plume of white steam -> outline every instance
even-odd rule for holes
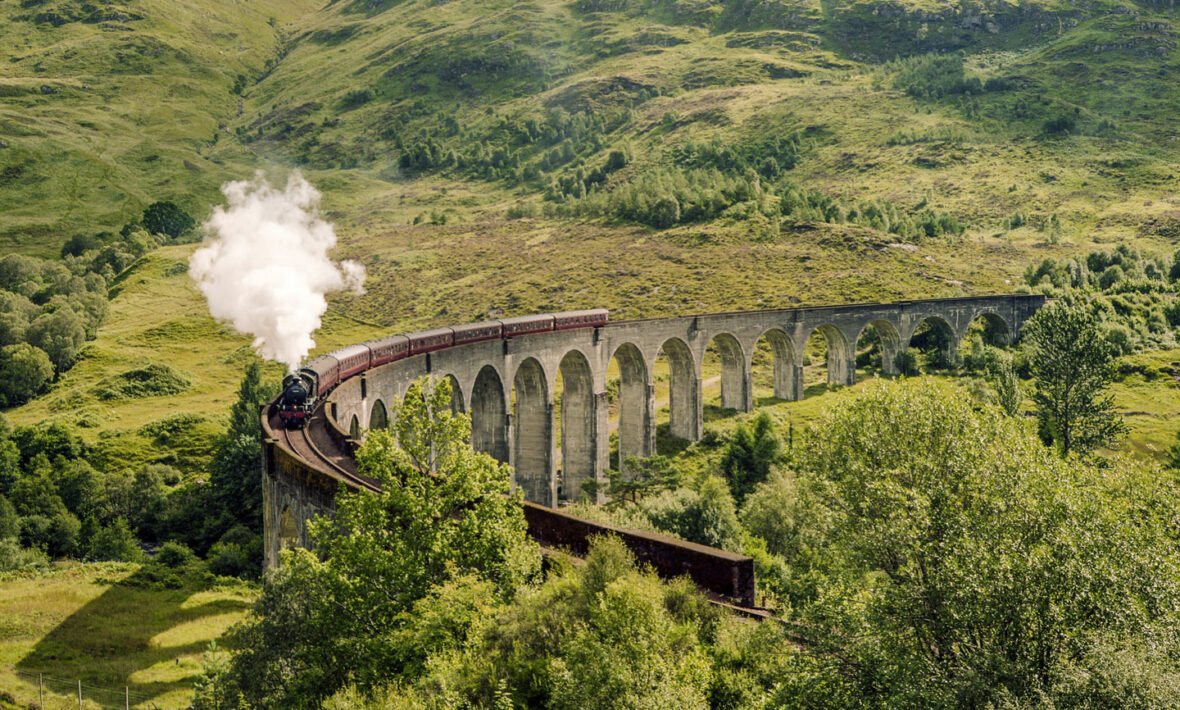
[[[189,274],[206,297],[213,318],[231,324],[236,331],[254,336],[254,347],[264,358],[284,363],[293,372],[315,344],[312,336],[327,308],[326,293],[348,289],[363,293],[364,268],[356,262],[346,261],[336,265],[327,254],[337,241],[332,225],[318,217],[319,192],[296,171],[291,174],[284,189],[273,188],[259,171],[251,181],[228,182],[221,188],[229,204],[216,207],[205,225],[205,241],[190,259]]]

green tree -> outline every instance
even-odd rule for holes
[[[1005,707],[1131,707],[1138,692],[1162,693],[1168,703],[1180,702],[1180,688],[1169,680],[1167,652],[1148,653],[1135,678],[1113,694],[1121,700],[1109,704],[1063,703],[1093,672],[1121,661],[1101,647],[1125,648],[1137,639],[1172,639],[1180,629],[1172,611],[1180,601],[1179,566],[1170,527],[1178,491],[1143,479],[1142,472],[1112,468],[1097,471],[1079,460],[1056,457],[1019,421],[990,408],[975,411],[969,397],[924,383],[884,383],[837,405],[811,432],[796,463],[819,483],[834,522],[814,571],[827,579],[827,592],[807,610],[812,648],[837,660],[862,696],[874,698],[880,707],[966,708]]]
[[[206,540],[216,540],[239,523],[258,535],[262,533],[262,497],[261,478],[258,471],[262,450],[261,439],[260,408],[275,395],[275,388],[262,383],[261,365],[255,360],[248,364],[239,387],[238,398],[231,407],[229,428],[216,442],[214,454],[209,469],[209,510],[205,533]]]
[[[510,494],[508,467],[470,449],[470,419],[452,415],[450,385],[421,380],[411,384],[389,430],[372,431],[357,455],[359,472],[380,482],[380,492],[339,493],[334,519],[312,522],[312,535],[319,556],[299,549],[283,556],[283,569],[267,581],[251,618],[229,636],[237,652],[213,693],[196,701],[203,708],[231,706],[238,694],[251,706],[316,707],[350,678],[366,688],[392,677],[399,651],[389,638],[410,621],[406,613],[435,586],[464,573],[489,582],[499,595],[509,596],[540,570],[537,548],[527,540],[519,493]]]
[[[1025,326],[1024,336],[1031,349],[1030,367],[1037,387],[1032,396],[1037,408],[1038,419],[1046,438],[1054,441],[1063,456],[1073,452],[1085,454],[1099,447],[1115,443],[1126,432],[1126,426],[1115,410],[1113,398],[1107,391],[1113,377],[1113,355],[1102,335],[1098,318],[1083,304],[1057,301],[1045,305]]]
[[[654,456],[645,458],[629,457],[626,461],[626,473],[612,470],[607,471],[608,483],[606,491],[609,505],[615,506],[638,502],[644,497],[679,486],[680,473],[666,456]],[[587,481],[583,485],[592,496],[597,490],[597,481]]]
[[[998,359],[988,364],[988,379],[995,392],[997,406],[1008,416],[1016,416],[1020,414],[1020,408],[1023,398],[1018,377],[1010,359]]]
[[[29,344],[21,343],[0,348],[0,396],[3,400],[0,405],[13,406],[26,402],[42,391],[54,375],[54,366],[45,352]]]
[[[190,231],[195,225],[194,219],[180,207],[171,201],[158,201],[148,206],[143,212],[142,221],[143,227],[153,234],[163,234],[175,239]]]
[[[727,479],[734,496],[739,503],[751,492],[756,485],[766,479],[773,465],[778,461],[781,445],[772,420],[767,413],[761,412],[748,427],[746,422],[739,423],[721,460],[720,467]]]
[[[28,327],[26,336],[29,343],[41,349],[49,358],[57,372],[63,372],[72,367],[76,360],[78,352],[86,340],[86,331],[84,321],[70,308],[66,306],[37,317]]]
[[[908,347],[897,352],[894,358],[894,365],[900,375],[907,376],[916,376],[920,374],[919,361],[919,352],[916,348]]]
[[[142,553],[133,534],[125,519],[119,517],[108,525],[102,527],[92,535],[88,543],[86,559],[94,561],[137,561],[142,558]]]
[[[5,497],[0,494],[0,539],[7,538],[15,538],[19,536],[20,532],[20,517],[12,503]]]

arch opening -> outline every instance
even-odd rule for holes
[[[597,416],[593,386],[593,379],[589,363],[581,352],[574,350],[566,354],[559,365],[556,401],[558,406],[557,425],[560,448],[560,470],[557,499],[578,500],[585,497],[584,483],[596,477],[597,448],[596,435]]]
[[[806,384],[824,389],[830,386],[845,386],[853,383],[855,364],[849,343],[841,331],[833,325],[827,324],[816,327],[809,337],[805,349]]]
[[[616,349],[608,365],[607,384],[608,405],[610,410],[611,428],[615,433],[613,437],[609,465],[615,470],[624,472],[627,458],[650,456],[654,449],[653,389],[650,383],[647,363],[641,351],[634,344],[624,343]]]
[[[553,505],[555,484],[552,474],[553,468],[553,409],[543,368],[536,359],[530,357],[523,361],[518,368],[514,377],[513,395],[514,451],[513,462],[515,483],[523,489],[526,500],[548,506]]]
[[[472,390],[471,403],[471,441],[473,449],[487,454],[498,461],[506,463],[510,461],[508,435],[508,424],[504,390],[499,373],[490,365],[485,365],[478,373]]]
[[[719,379],[720,389],[719,405],[722,410],[748,411],[752,409],[747,362],[743,349],[736,337],[728,333],[720,333],[712,338],[706,348],[702,364],[702,378],[708,373],[710,382],[715,377]]]
[[[752,395],[759,405],[771,404],[775,400],[795,401],[802,398],[802,378],[801,367],[789,338],[782,329],[773,328],[764,333],[756,342],[750,360]]]
[[[357,415],[354,414],[351,419],[349,427],[349,434],[351,438],[356,439],[361,438],[361,429]]]
[[[455,376],[448,374],[446,378],[450,385],[451,389],[451,397],[450,401],[451,411],[454,416],[465,412],[464,399],[461,387],[458,380]]]
[[[299,542],[298,531],[295,522],[294,516],[289,507],[284,507],[280,515],[279,522],[279,551],[288,550],[299,546]]]
[[[928,316],[921,321],[910,336],[909,346],[917,351],[917,358],[922,367],[932,370],[945,370],[956,366],[958,340],[951,325],[940,316]]]
[[[1007,347],[1012,341],[1010,329],[1006,321],[995,313],[988,312],[976,315],[968,325],[965,332],[958,345],[957,360],[966,369],[976,371],[986,367],[989,349]]]
[[[855,362],[856,368],[866,373],[879,372],[885,375],[893,375],[898,373],[896,361],[901,348],[901,339],[897,328],[890,322],[878,319],[867,323],[859,334],[856,345]]]
[[[655,388],[653,395],[658,412],[655,427],[657,444],[662,441],[661,453],[670,453],[699,438],[702,413],[701,378],[692,352],[688,345],[678,338],[672,338],[665,342],[657,354],[655,369]]]
[[[374,404],[370,412],[369,423],[368,430],[380,430],[387,429],[389,424],[388,417],[388,412],[386,407],[382,400],[378,399]]]

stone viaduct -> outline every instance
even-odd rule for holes
[[[365,429],[385,426],[391,403],[398,401],[410,383],[422,375],[451,378],[456,409],[471,414],[473,447],[513,466],[514,484],[522,488],[526,499],[548,507],[579,496],[586,480],[603,480],[609,457],[608,371],[614,361],[618,380],[617,404],[619,461],[655,453],[655,364],[658,357],[667,357],[670,373],[670,434],[688,440],[697,440],[703,432],[702,363],[711,345],[721,360],[721,406],[747,412],[754,407],[751,378],[755,345],[764,338],[773,352],[774,396],[793,401],[802,398],[803,347],[816,331],[826,340],[828,377],[833,385],[854,383],[856,342],[867,329],[874,328],[882,343],[884,372],[892,372],[894,354],[907,346],[916,329],[927,320],[945,332],[950,349],[956,347],[974,319],[985,318],[1004,339],[1014,339],[1024,323],[1045,301],[1042,295],[999,296],[797,308],[614,322],[605,326],[544,333],[454,347],[384,365],[342,382],[329,397],[329,414],[343,431],[358,439]],[[560,402],[554,396],[559,374],[562,382]]]

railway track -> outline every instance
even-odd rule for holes
[[[339,451],[337,447],[326,434],[326,422],[321,408],[317,408],[307,426],[301,429],[287,429],[282,426],[276,414],[271,414],[268,418],[269,427],[273,435],[284,447],[298,456],[313,468],[330,473],[350,487],[356,489],[380,490],[376,482],[357,473],[354,460],[349,456]]]

